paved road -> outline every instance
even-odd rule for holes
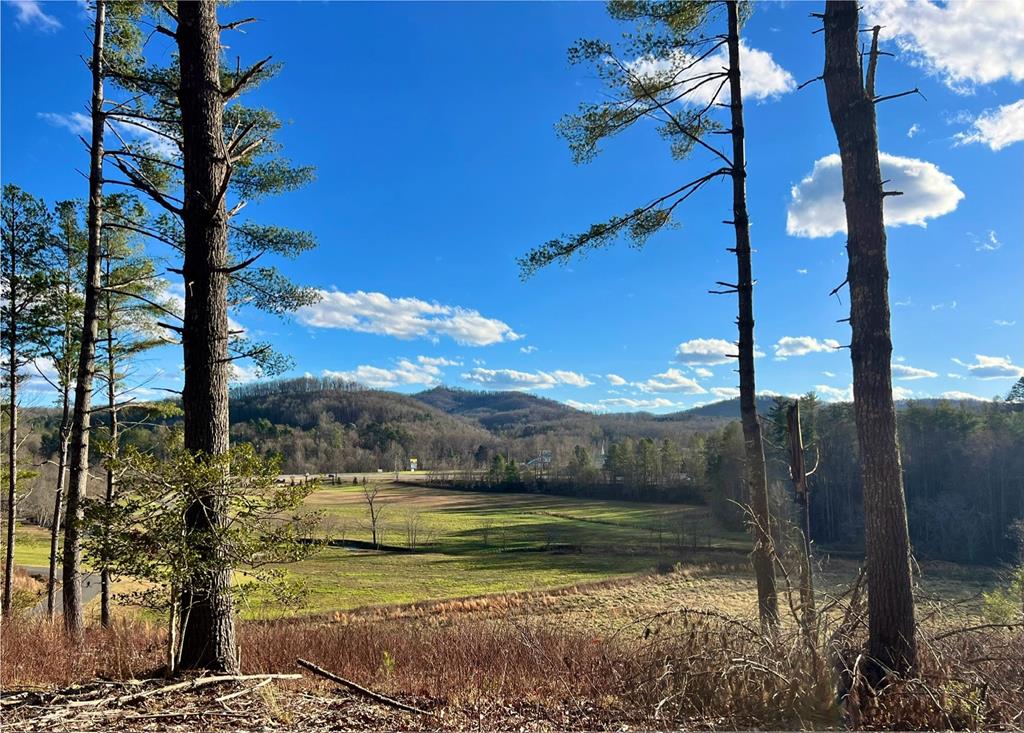
[[[101,593],[101,577],[99,573],[82,573],[82,600],[83,606]],[[40,578],[45,583],[49,575],[49,568],[41,566],[18,566],[31,576]],[[47,609],[47,599],[44,593],[43,599],[32,609],[32,614],[45,614]],[[62,580],[62,571],[58,566],[57,571],[57,581]]]

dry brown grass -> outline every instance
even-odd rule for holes
[[[994,627],[963,630],[978,623],[968,608],[962,615],[946,604],[931,611],[922,603],[920,676],[871,691],[862,675],[863,605],[854,592],[831,600],[810,637],[791,618],[769,639],[743,615],[727,614],[708,607],[665,610],[661,601],[645,607],[643,597],[665,582],[676,592],[704,579],[677,575],[636,579],[634,587],[613,581],[591,588],[409,605],[386,612],[376,609],[324,618],[242,623],[239,632],[244,672],[296,672],[295,660],[300,656],[368,687],[445,715],[440,728],[507,727],[508,720],[543,721],[542,727],[577,730],[620,727],[738,729],[754,728],[975,729],[1022,729],[1024,723],[1024,630]],[[61,687],[98,678],[126,679],[156,673],[162,661],[163,629],[141,621],[88,630],[83,644],[67,644],[59,625],[35,621],[3,624],[0,682],[4,689],[29,686]],[[319,679],[309,679],[278,691],[272,714],[303,721],[310,694],[339,701],[338,692]],[[578,623],[583,606],[603,615],[605,594],[621,607],[625,591],[632,601],[601,626]],[[363,728],[390,727],[371,715]]]
[[[115,623],[109,628],[89,627],[82,642],[75,643],[68,640],[59,617],[54,623],[41,618],[4,620],[0,625],[0,688],[65,686],[94,679],[127,679],[148,675],[159,667],[164,633],[152,624],[136,621]]]

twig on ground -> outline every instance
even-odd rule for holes
[[[378,702],[405,711],[420,714],[433,716],[434,713],[411,706],[372,691],[353,682],[328,671],[306,660],[298,658],[297,664],[311,672],[343,686]]]

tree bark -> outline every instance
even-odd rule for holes
[[[58,474],[55,492],[53,517],[51,527],[49,569],[49,573],[47,581],[47,613],[50,620],[54,618],[56,611],[56,570],[58,562],[60,528],[62,520],[63,497],[67,470],[67,463],[69,442],[70,414],[70,388],[67,384],[63,385],[62,413],[58,459]]]
[[[220,84],[220,31],[214,2],[179,3],[178,36],[181,86],[179,93],[182,129],[184,173],[184,257],[185,301],[183,331],[184,383],[182,398],[184,413],[184,448],[196,453],[214,456],[226,453],[229,447],[227,278],[227,218],[225,194],[230,173],[223,137],[223,96]],[[231,570],[213,533],[226,521],[224,500],[212,494],[199,497],[186,512],[187,529],[196,536],[204,567],[193,576],[182,593],[180,669],[201,669],[234,672],[238,667],[232,601],[230,594]]]
[[[739,332],[738,351],[740,406],[745,449],[745,472],[748,499],[751,507],[754,540],[753,563],[757,585],[759,616],[763,627],[772,628],[778,623],[778,607],[765,460],[760,423],[757,416],[754,353],[753,287],[749,219],[746,200],[745,134],[744,130],[739,42],[739,23],[737,2],[730,0],[728,6],[728,39],[731,127],[733,154],[731,178],[733,185],[733,224],[735,232],[738,277],[736,285],[739,310],[737,323]]]
[[[110,427],[108,459],[116,459],[118,452],[119,431],[118,424],[118,413],[116,403],[116,360],[114,352],[112,296],[109,290],[104,293],[106,301],[106,321],[105,334],[107,345],[107,392]],[[101,625],[106,628],[111,624],[110,605],[110,588],[109,555],[105,542],[103,567],[101,569]],[[105,503],[108,508],[112,507],[115,488],[115,481],[113,469],[109,464],[106,471],[106,482]],[[106,270],[106,281],[109,287],[111,268],[110,252],[105,256]]]
[[[867,86],[862,77],[858,38],[858,8],[855,2],[828,1],[824,17],[825,49],[824,79],[829,109],[840,149],[848,238],[848,279],[851,297],[852,359],[855,418],[860,456],[865,524],[866,571],[868,580],[869,652],[875,667],[873,676],[881,679],[887,669],[904,674],[916,666],[914,603],[912,593],[909,535],[892,391],[890,318],[886,240],[874,99],[874,74],[877,58],[877,27],[869,59]]]
[[[8,434],[8,462],[9,474],[8,479],[6,549],[3,595],[0,604],[0,612],[6,617],[12,614],[15,535],[15,528],[17,505],[17,454],[18,444],[17,429],[18,425],[17,388],[18,367],[17,356],[17,323],[15,303],[17,295],[15,278],[12,277],[9,286],[11,303],[9,329],[9,412],[10,422]],[[16,272],[16,263],[14,249],[12,246],[12,274]]]
[[[88,483],[89,439],[96,343],[98,334],[98,299],[101,287],[100,256],[103,205],[104,105],[104,49],[106,1],[97,0],[92,59],[92,92],[91,111],[92,121],[88,216],[88,243],[86,259],[85,299],[72,424],[63,557],[63,600],[65,629],[73,637],[81,637],[84,627],[81,576],[80,524],[82,520],[81,500],[85,497]]]

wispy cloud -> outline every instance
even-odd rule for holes
[[[966,368],[969,375],[977,378],[986,379],[1018,378],[1024,376],[1024,367],[1013,364],[1009,356],[994,356],[975,354],[975,363],[968,363],[956,358],[952,359],[955,363]]]
[[[976,251],[994,251],[1002,248],[1002,243],[998,238],[997,233],[993,230],[989,230],[984,237],[980,237],[969,231],[968,236],[974,245]]]
[[[938,396],[943,399],[958,401],[972,400],[987,401],[983,397],[967,392],[955,390],[945,391]]]
[[[682,403],[659,397],[650,399],[616,398],[601,399],[596,402],[583,402],[567,399],[566,404],[576,409],[592,412],[606,412],[614,410],[626,410],[637,411],[672,408],[682,409],[686,406]]]
[[[37,117],[56,127],[64,128],[76,135],[88,135],[91,130],[91,119],[87,115],[78,112],[74,112],[66,114],[51,112],[38,112]]]
[[[577,387],[585,387],[593,384],[586,377],[573,371],[560,370],[528,372],[510,369],[492,369],[477,367],[461,375],[463,380],[489,389],[528,390],[545,390],[561,385]]]
[[[41,4],[38,0],[8,0],[8,3],[14,7],[16,12],[15,24],[19,27],[31,27],[44,32],[54,32],[62,27],[59,20],[43,11]]]
[[[1016,102],[985,111],[971,121],[972,129],[953,136],[958,145],[981,143],[987,145],[992,151],[998,151],[1014,143],[1024,140],[1024,98]]]
[[[891,368],[893,376],[898,379],[905,380],[913,380],[937,377],[937,373],[926,369],[918,368],[902,364],[893,364]]]
[[[432,386],[439,383],[443,374],[441,366],[461,366],[460,362],[439,357],[429,357],[420,355],[414,361],[404,358],[398,359],[392,367],[380,367],[369,365],[361,365],[352,370],[339,371],[323,370],[323,376],[334,377],[357,382],[365,386],[377,389],[388,389],[401,386],[418,385]]]
[[[735,343],[723,339],[709,338],[698,338],[689,340],[679,344],[676,349],[675,356],[675,361],[690,366],[712,366],[732,362],[737,351],[737,347]],[[763,357],[764,353],[755,349],[755,357]]]

